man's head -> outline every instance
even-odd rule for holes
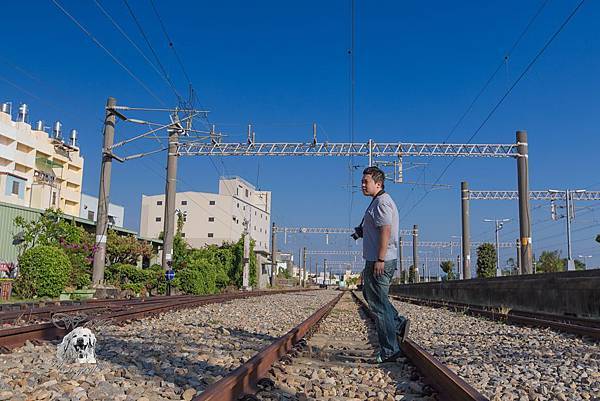
[[[385,175],[382,170],[376,167],[367,167],[363,172],[363,176],[361,182],[361,188],[364,195],[369,196],[375,196],[380,190],[384,189],[384,183]]]

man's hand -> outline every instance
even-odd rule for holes
[[[383,275],[384,271],[384,262],[380,262],[376,261],[374,264],[374,275],[375,277],[379,277]]]

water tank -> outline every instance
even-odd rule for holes
[[[60,140],[62,136],[61,130],[62,126],[62,124],[60,121],[56,121],[54,124],[53,129],[53,137],[56,139]]]
[[[11,104],[6,102],[4,103],[2,103],[1,110],[2,112],[6,114],[10,114],[11,110]]]
[[[27,122],[28,112],[28,108],[27,104],[23,103],[24,104],[21,104],[19,108],[18,117],[17,121],[20,122]]]
[[[70,145],[74,147],[78,146],[77,145],[76,143],[77,139],[77,134],[78,134],[76,129],[72,129],[70,133]]]
[[[44,131],[44,124],[43,120],[38,120],[35,125],[35,129],[38,131]]]

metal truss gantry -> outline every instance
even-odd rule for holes
[[[468,195],[470,200],[518,200],[518,191],[491,191],[477,190],[479,191],[469,190]],[[545,191],[529,191],[529,198],[532,200],[548,200],[552,201],[561,200],[566,200],[566,191],[557,191],[547,190]],[[581,192],[572,192],[572,200],[591,201],[600,200],[600,191],[581,191]]]
[[[519,156],[518,144],[447,144],[425,143],[377,143],[370,140],[366,143],[250,143],[227,143],[183,142],[178,144],[177,154],[181,156],[338,156],[391,157],[403,157],[407,156],[420,157],[439,156],[513,158]]]

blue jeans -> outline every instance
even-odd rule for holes
[[[366,261],[363,273],[363,295],[369,306],[369,307],[376,317],[376,326],[380,347],[380,354],[383,359],[387,358],[395,354],[400,350],[397,337],[406,319],[399,315],[397,311],[388,299],[389,288],[394,273],[396,269],[396,260],[391,260],[384,263],[384,272],[380,277],[375,277],[373,270],[375,262],[370,261]]]

